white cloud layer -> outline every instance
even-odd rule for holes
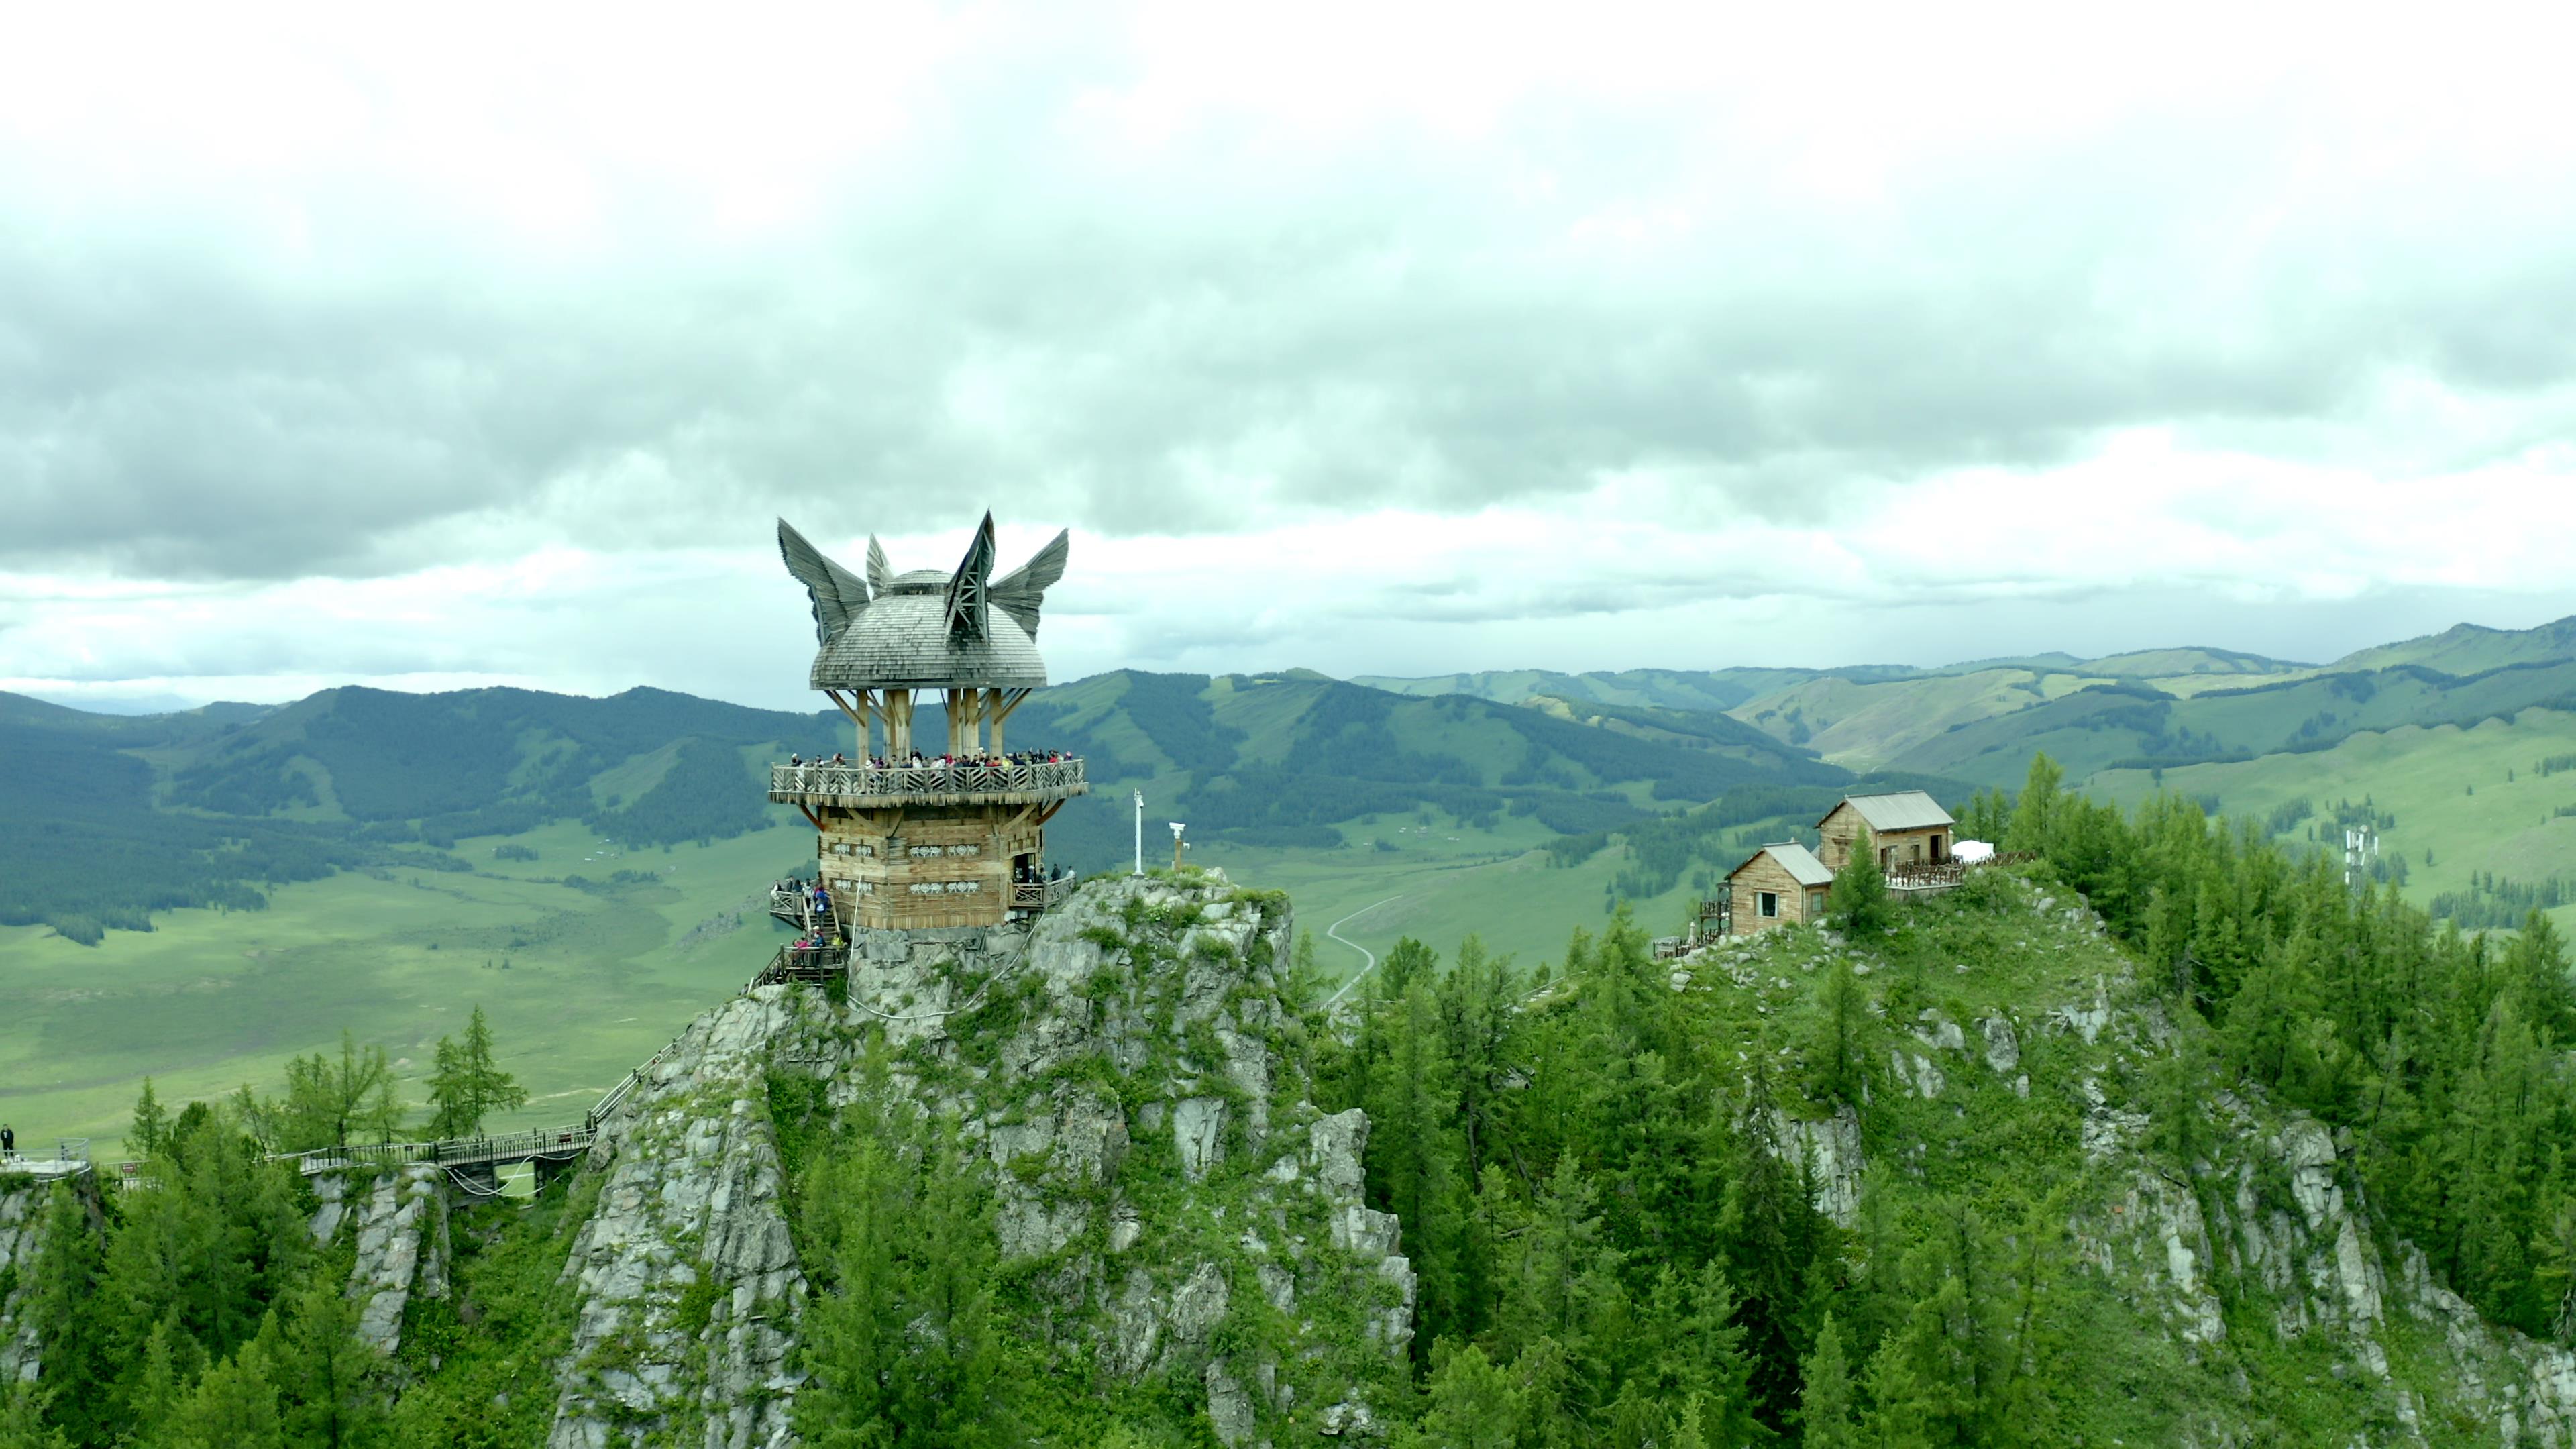
[[[395,26],[341,7],[164,14],[146,45],[129,17],[77,6],[20,19],[0,60],[0,686],[69,699],[287,697],[329,683],[508,682],[600,692],[639,682],[779,704],[802,699],[802,602],[767,548],[773,512],[840,546],[876,528],[917,561],[947,563],[986,502],[1021,550],[1069,524],[1077,550],[1046,640],[1060,677],[1116,666],[1357,671],[1914,660],[2203,642],[2314,658],[2467,618],[2517,625],[2576,610],[2576,331],[2576,117],[2559,100],[2568,25],[2531,6],[2398,28],[2344,8],[2166,7],[2149,22],[2060,6],[1751,13],[1608,3],[1569,11],[1323,4],[1246,19],[1219,6],[811,7],[658,22],[626,9],[460,12]]]

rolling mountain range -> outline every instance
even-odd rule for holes
[[[2535,706],[2561,707],[2576,694],[2576,617],[2517,632],[2463,624],[2437,635],[2364,649],[2331,664],[2315,666],[2208,647],[2151,650],[2087,660],[2060,654],[1982,660],[1936,669],[1876,665],[1837,669],[1735,669],[1705,672],[1643,670],[1575,675],[1522,671],[1356,681],[1405,694],[1463,692],[1507,702],[1558,701],[1568,712],[1641,705],[1720,712],[1844,768],[1934,774],[1994,786],[2017,782],[2036,749],[2059,757],[2075,777],[2118,766],[2168,767],[2325,748],[2355,733],[2407,725],[2468,724]]]
[[[2158,769],[2325,749],[2358,733],[2513,716],[2524,709],[2576,710],[2576,619],[2518,632],[2464,626],[2316,667],[2214,649],[2164,649],[2091,660],[2055,655],[1980,661],[1944,669],[1527,671],[1342,682],[1307,670],[1217,677],[1116,671],[1040,691],[1012,722],[1011,741],[1085,755],[1094,787],[1051,827],[1051,851],[1080,870],[1108,868],[1131,848],[1131,788],[1204,838],[1296,850],[1339,850],[1370,820],[1413,815],[1583,854],[1605,839],[1681,832],[1714,847],[1719,828],[1815,813],[1853,786],[1924,787],[1955,801],[1977,786],[2014,784],[2043,749],[2079,781],[2105,769]],[[256,907],[263,887],[371,865],[460,870],[459,839],[507,836],[571,818],[630,848],[732,837],[784,821],[763,799],[766,761],[851,747],[838,715],[755,709],[646,688],[599,700],[501,688],[420,696],[344,687],[278,707],[226,704],[150,717],[103,716],[0,693],[0,925],[48,924],[77,940],[111,929],[149,929],[152,912],[191,906]]]

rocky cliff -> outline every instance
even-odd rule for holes
[[[2440,1282],[2417,1246],[2395,1237],[2369,1209],[2348,1139],[2246,1087],[2196,1095],[2198,1148],[2187,1172],[2173,1158],[2172,1101],[2159,1101],[2150,1083],[2170,1063],[2179,1036],[2162,1000],[2141,985],[2084,904],[2015,884],[2018,908],[1988,941],[1991,954],[1950,963],[1941,1002],[1887,1023],[1884,1073],[1874,1072],[1876,1139],[1889,1161],[1872,1164],[1852,1108],[1825,1117],[1774,1113],[1776,1140],[1811,1171],[1816,1209],[1854,1229],[1872,1171],[1937,1178],[1956,1123],[2016,1124],[2005,1139],[2076,1160],[2063,1223],[2080,1270],[2095,1276],[2119,1308],[2088,1331],[2116,1333],[2139,1381],[2098,1388],[2137,1397],[2160,1442],[2210,1449],[2281,1443],[2576,1449],[2576,1354],[2490,1323]],[[1813,989],[1839,955],[1870,962],[1824,932],[1782,932],[1725,942],[1677,965],[1672,988],[1724,994],[1758,1017]]]
[[[1155,1386],[1188,1402],[1227,1446],[1276,1442],[1290,1426],[1356,1443],[1378,1437],[1399,1395],[1414,1287],[1395,1219],[1363,1205],[1360,1161],[1369,1124],[1359,1111],[1325,1117],[1311,1103],[1278,987],[1291,932],[1283,899],[1204,881],[1094,882],[1032,928],[869,934],[857,944],[846,994],[805,986],[766,986],[704,1015],[663,1058],[594,1148],[587,1166],[596,1198],[563,1273],[579,1302],[572,1346],[558,1367],[554,1447],[678,1441],[735,1449],[793,1442],[799,1318],[811,1293],[781,1151],[828,1140],[859,1103],[952,1120],[990,1173],[998,1249],[1024,1289],[1009,1328],[1074,1383]],[[782,1122],[779,1101],[818,1103],[816,1114]]]
[[[36,1380],[40,1369],[39,1345],[34,1327],[26,1322],[27,1271],[42,1246],[44,1214],[52,1185],[19,1178],[22,1185],[0,1189],[0,1395],[16,1382]]]

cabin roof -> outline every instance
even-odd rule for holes
[[[1834,877],[1832,871],[1802,844],[1791,842],[1764,844],[1727,876],[1731,880],[1764,855],[1769,855],[1801,885],[1810,887],[1829,885]]]
[[[1955,819],[1925,791],[1912,790],[1884,794],[1847,796],[1835,809],[1850,806],[1873,833],[1912,830],[1953,825]]]

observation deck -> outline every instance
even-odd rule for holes
[[[870,810],[911,806],[1010,806],[1055,804],[1087,792],[1084,761],[1077,757],[1037,763],[873,766],[866,764],[773,765],[769,795],[772,803],[857,810]]]

